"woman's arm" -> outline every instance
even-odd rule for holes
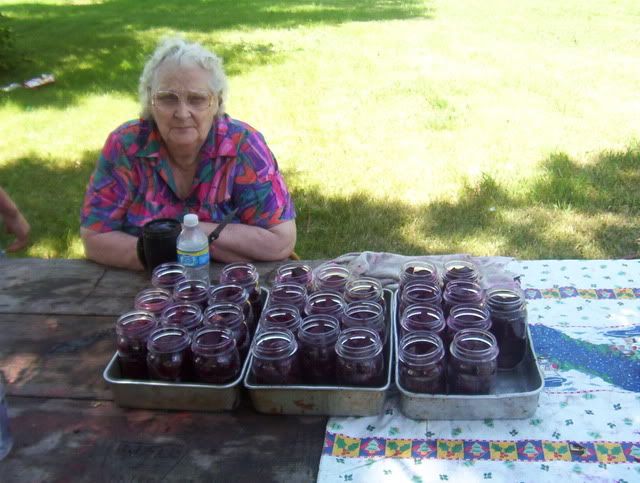
[[[288,220],[267,229],[255,226],[240,224],[230,224],[226,226],[217,240],[212,243],[210,249],[214,260],[227,263],[237,261],[274,261],[283,260],[289,257],[293,251],[296,241],[296,227],[295,220]],[[208,235],[216,228],[217,224],[209,223],[201,223],[202,229]]]
[[[91,230],[81,227],[80,231],[84,246],[87,258],[102,264],[122,268],[134,270],[143,270],[144,268],[138,258],[136,249],[137,237],[125,233],[120,231],[114,231],[102,233]]]

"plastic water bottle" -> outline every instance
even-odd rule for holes
[[[197,214],[186,214],[183,220],[183,228],[177,240],[177,256],[178,262],[185,266],[187,278],[192,279],[204,280],[209,284],[209,270],[210,262],[208,238],[204,232],[200,229]]]
[[[4,459],[10,451],[13,445],[13,440],[9,426],[8,408],[7,407],[5,395],[5,386],[0,379],[0,460]]]

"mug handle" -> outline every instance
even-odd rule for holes
[[[145,256],[144,249],[143,238],[142,234],[138,236],[136,247],[137,257],[143,266],[146,271],[147,268],[146,258]]]

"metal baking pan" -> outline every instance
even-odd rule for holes
[[[498,371],[495,394],[485,395],[424,394],[407,391],[400,383],[397,359],[395,370],[395,381],[400,393],[401,410],[405,416],[414,419],[449,420],[522,419],[531,417],[536,411],[540,393],[544,386],[544,377],[538,364],[532,343],[529,329],[527,327],[527,352],[523,361],[515,369]],[[394,310],[393,329],[396,355],[398,352],[397,314]]]
[[[116,352],[103,372],[103,377],[110,385],[116,404],[123,407],[151,409],[205,411],[223,411],[235,409],[239,405],[242,381],[249,366],[249,357],[246,357],[239,375],[233,382],[223,385],[183,382],[175,383],[152,380],[139,380],[122,378]],[[258,314],[268,301],[268,290],[261,288],[261,305],[258,309]]]
[[[377,387],[318,386],[310,385],[267,385],[257,384],[248,368],[244,380],[244,385],[248,390],[254,407],[259,413],[273,414],[306,415],[349,416],[362,416],[377,415],[381,413],[383,409],[387,392],[391,385],[394,341],[393,343],[394,332],[391,328],[391,315],[395,310],[395,301],[390,290],[385,289],[384,294],[386,305],[386,320],[389,334],[385,347],[385,382],[383,386]]]

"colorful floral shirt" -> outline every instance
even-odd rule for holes
[[[186,213],[196,213],[201,221],[218,222],[233,209],[240,208],[233,222],[268,228],[295,217],[294,205],[274,157],[261,134],[247,124],[224,115],[215,121],[199,154],[199,163],[190,194],[184,199],[179,199],[169,162],[169,155],[152,121],[142,120],[126,122],[109,135],[87,187],[81,214],[81,226],[97,232],[121,231],[138,236],[143,225],[156,218],[173,218],[181,220]]]

